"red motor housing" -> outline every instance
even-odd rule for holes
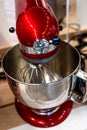
[[[20,44],[20,50],[22,54],[25,58],[26,59],[32,62],[38,63],[39,62],[46,61],[44,62],[49,61],[47,60],[52,58],[50,57],[54,57],[54,56],[58,50],[59,44],[58,45],[54,45],[53,40],[53,38],[58,37],[59,31],[58,27],[58,23],[54,13],[52,9],[46,0],[16,0],[16,18],[17,16],[16,23],[16,31]]]

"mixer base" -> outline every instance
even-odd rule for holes
[[[39,115],[33,112],[31,108],[28,107],[16,100],[15,104],[16,106],[16,108],[20,116],[28,123],[34,126],[41,127],[49,127],[57,125],[64,121],[67,117],[71,111],[73,103],[72,101],[68,101],[62,104],[58,110],[52,114],[50,115]]]

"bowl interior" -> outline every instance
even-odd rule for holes
[[[67,43],[66,43],[62,41],[60,44],[60,47],[58,51],[59,51],[57,56],[52,60],[44,64],[40,64],[36,65],[37,64],[32,64],[23,59],[22,54],[21,56],[19,44],[9,50],[5,55],[3,59],[3,66],[4,70],[8,76],[9,76],[19,81],[29,83],[35,84],[48,83],[54,82],[66,77],[73,73],[78,66],[79,64],[80,58],[78,53],[77,50]]]

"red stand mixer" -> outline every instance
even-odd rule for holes
[[[67,102],[67,100],[70,96],[69,91],[72,89],[71,84],[75,84],[74,83],[70,83],[70,85],[66,85],[66,72],[66,65],[68,69],[69,68],[68,64],[63,66],[63,62],[65,62],[66,64],[67,58],[63,59],[65,54],[67,53],[68,49],[73,53],[73,57],[76,57],[75,53],[73,48],[67,44],[67,46],[65,43],[61,42],[60,38],[58,38],[59,32],[58,22],[52,9],[48,3],[47,0],[15,0],[16,10],[16,30],[19,41],[19,44],[9,50],[6,54],[3,59],[3,67],[10,87],[16,98],[16,107],[18,112],[24,120],[31,124],[35,126],[42,127],[50,127],[58,124],[62,122],[69,114],[72,108],[72,101],[68,100]],[[68,74],[75,70],[76,65],[72,70],[68,71]],[[68,77],[68,80],[71,80],[71,77]],[[79,59],[79,56],[77,56],[77,59]],[[64,53],[61,51],[64,50]]]
[[[58,44],[58,39],[59,41],[58,34],[59,33],[58,24],[56,18],[51,8],[46,0],[16,0],[16,13],[17,17],[16,28],[17,35],[20,42],[20,49],[22,54],[25,58],[26,59],[31,62],[36,63],[43,62],[47,60],[47,61],[51,59],[52,56],[53,58],[57,51],[59,46],[55,44]]]

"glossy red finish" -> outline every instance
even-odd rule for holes
[[[59,124],[65,120],[70,113],[72,109],[73,102],[72,101],[68,101],[62,104],[58,110],[52,114],[50,115],[39,115],[33,112],[32,109],[19,102],[18,103],[16,99],[16,104],[15,102],[16,108],[19,114],[25,121],[34,126],[41,127],[51,127]]]
[[[46,1],[47,0],[16,0],[16,11],[17,17],[16,26],[16,30],[18,38],[21,43],[22,44],[27,46],[32,47],[34,43],[37,39],[44,39],[49,40],[57,36],[58,36],[59,31],[58,28],[58,24],[55,16],[51,8]]]

